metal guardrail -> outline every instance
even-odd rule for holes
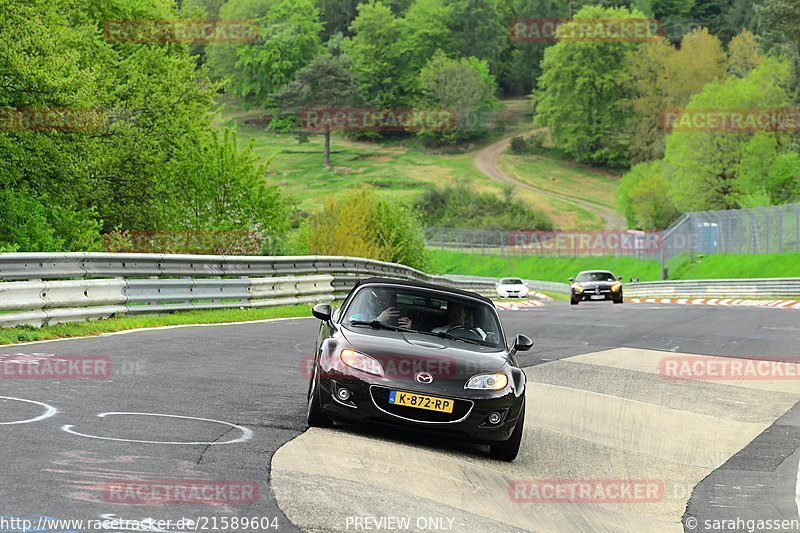
[[[626,284],[623,290],[626,297],[664,297],[687,298],[697,297],[754,298],[767,298],[800,297],[800,278],[768,278],[766,279],[732,279],[710,280],[684,280],[645,282]]]
[[[89,320],[125,314],[159,313],[199,309],[244,308],[332,301],[344,297],[359,278],[375,276],[424,281],[494,295],[495,278],[480,278],[435,276],[401,265],[360,258],[325,256],[292,256],[284,257],[93,253],[0,253],[0,327],[23,325],[39,326],[64,322]],[[544,289],[545,282],[532,282],[532,289],[565,290],[566,285],[553,289]]]
[[[531,289],[537,291],[545,291],[563,293],[567,294],[570,290],[569,284],[565,283],[554,282],[523,279],[522,281]],[[499,278],[453,275],[446,276],[452,280],[466,285],[471,284],[480,284],[484,286],[491,286],[491,293],[494,294],[494,287]]]
[[[375,276],[424,281],[491,295],[495,294],[496,278],[460,276],[435,276],[401,265],[360,258],[325,256],[300,256],[278,257],[91,253],[0,253],[0,327],[23,325],[37,326],[65,322],[90,320],[125,314],[159,313],[198,309],[245,308],[325,302],[343,298],[358,279]],[[800,278],[766,279],[667,281],[626,284],[624,290],[626,297],[800,297]],[[525,280],[531,289],[566,293],[570,290],[568,284]]]

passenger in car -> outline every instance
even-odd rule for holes
[[[467,309],[462,304],[455,302],[449,302],[447,306],[446,315],[448,320],[447,324],[432,329],[432,333],[446,332],[450,329],[456,326],[463,325],[466,323]]]

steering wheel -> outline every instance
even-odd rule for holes
[[[462,329],[474,335],[474,337],[468,336],[465,338],[472,338],[475,340],[480,340],[482,341],[486,339],[484,337],[478,329],[472,326],[467,325],[463,324],[464,325],[457,325],[450,328],[446,330],[446,333],[450,334],[454,331]]]

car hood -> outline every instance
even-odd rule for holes
[[[428,371],[436,376],[439,370],[452,379],[465,379],[478,373],[499,371],[508,361],[507,354],[503,349],[471,344],[455,340],[445,339],[416,333],[385,330],[376,330],[365,327],[349,329],[343,327],[341,333],[349,345],[355,350],[378,359],[385,368],[412,368]]]

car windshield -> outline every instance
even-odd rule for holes
[[[612,273],[608,272],[584,272],[579,275],[576,280],[578,282],[599,282],[608,281],[612,282],[617,280]]]
[[[355,294],[344,310],[344,325],[352,327],[368,327],[381,325],[459,340],[499,348],[503,342],[502,331],[494,309],[489,304],[473,299],[443,292],[412,288],[388,286],[366,286]]]
[[[522,280],[515,278],[503,278],[505,279],[501,279],[500,284],[507,285],[521,285],[523,284]]]

